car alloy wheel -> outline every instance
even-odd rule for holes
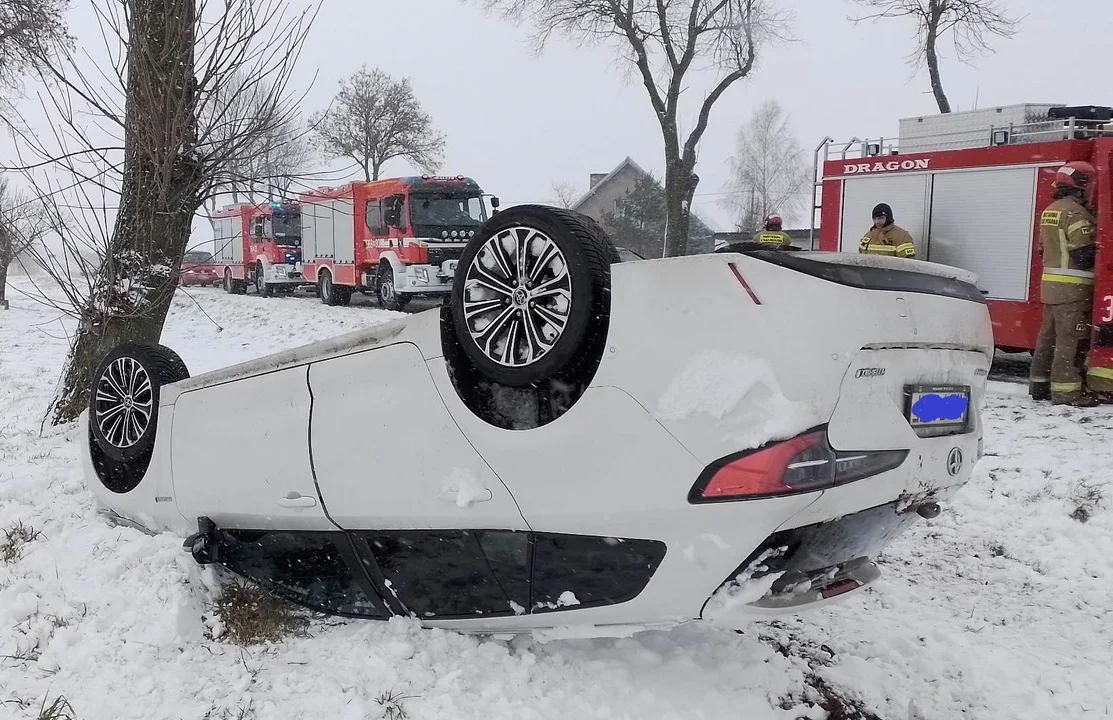
[[[488,359],[503,367],[523,367],[533,364],[548,353],[560,339],[568,325],[573,290],[572,279],[564,253],[549,236],[537,228],[514,226],[495,234],[484,243],[467,267],[464,284],[463,309],[468,334]]]
[[[145,434],[153,416],[154,394],[151,379],[143,365],[132,357],[120,357],[113,361],[98,380],[94,405],[96,422],[101,436],[114,447],[122,450],[133,447]]]

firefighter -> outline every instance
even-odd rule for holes
[[[915,258],[915,248],[912,236],[905,230],[895,224],[891,207],[887,204],[881,203],[874,207],[872,214],[873,225],[860,241],[859,253],[883,255],[907,258]]]
[[[1088,347],[1093,297],[1096,222],[1086,200],[1086,192],[1096,174],[1094,167],[1088,162],[1069,162],[1059,169],[1054,179],[1054,200],[1040,216],[1041,245],[1039,250],[1043,266],[1041,287],[1042,321],[1031,366],[1030,392],[1033,399],[1086,407],[1097,404],[1084,390],[1082,366]]]
[[[791,237],[782,231],[783,222],[781,217],[777,215],[771,215],[766,220],[762,230],[754,234],[752,241],[756,243],[760,243],[766,246],[786,247],[792,244]]]

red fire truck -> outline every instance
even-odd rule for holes
[[[473,180],[464,176],[444,177],[421,176],[396,178],[370,182],[356,182],[333,188],[323,188],[301,195],[303,248],[303,271],[307,282],[316,284],[321,301],[330,305],[346,305],[355,291],[376,295],[382,307],[400,311],[415,295],[444,295],[450,291],[456,264],[468,240],[487,217],[481,188]],[[497,208],[497,198],[491,202]]]
[[[987,297],[997,347],[1013,351],[1034,349],[1041,318],[1040,295],[1039,216],[1052,199],[1054,174],[1064,162],[1080,160],[1092,163],[1099,175],[1091,196],[1098,223],[1091,367],[1113,368],[1113,123],[1113,108],[1051,105],[1021,105],[900,120],[899,139],[835,143],[828,137],[816,152],[819,221],[818,250],[856,252],[860,239],[871,224],[871,209],[882,201],[892,206],[896,223],[909,231],[915,240],[917,258],[970,270],[979,276],[979,287]]]
[[[252,284],[260,295],[289,294],[305,281],[297,266],[301,259],[301,218],[299,205],[291,203],[252,204],[229,205],[215,214],[212,221],[216,249],[213,260],[227,293],[244,294]]]

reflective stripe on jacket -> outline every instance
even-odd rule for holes
[[[872,227],[860,240],[859,253],[893,256],[907,258],[915,258],[915,247],[912,236],[902,228],[894,224],[883,228]]]

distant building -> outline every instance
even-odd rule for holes
[[[626,247],[646,257],[660,257],[663,253],[665,209],[663,188],[657,180],[629,157],[627,157],[609,173],[591,173],[589,191],[572,205],[571,209],[592,217],[611,233],[616,244]],[[697,215],[691,213],[688,252],[692,254],[711,251],[714,247],[713,231]]]

